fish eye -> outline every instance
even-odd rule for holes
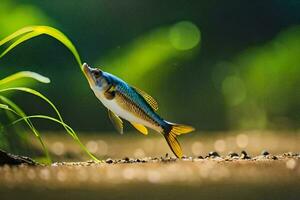
[[[93,73],[95,77],[95,78],[99,78],[101,74],[101,71],[97,70],[96,69]]]

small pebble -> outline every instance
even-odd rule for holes
[[[217,152],[213,151],[211,152],[209,152],[208,157],[220,157],[220,156]]]
[[[277,156],[272,156],[271,158],[274,160],[278,160]]]
[[[188,158],[185,154],[184,156],[183,154],[182,159],[187,159]]]
[[[189,157],[185,156],[186,157],[182,158],[182,160],[189,161],[189,160],[193,160],[193,157]]]
[[[227,155],[232,158],[235,157],[239,157],[239,155],[238,154],[234,152],[231,152]]]
[[[200,159],[204,159],[203,156],[199,156],[196,158]]]
[[[251,159],[250,155],[249,157],[247,153],[247,152],[243,150],[241,153],[241,157],[239,158],[244,159]]]
[[[283,155],[289,157],[297,156],[299,154],[291,152],[286,152],[288,153],[284,153]]]
[[[261,155],[266,156],[270,154],[268,151],[264,150],[261,152]]]
[[[110,158],[108,158],[108,160],[107,158],[105,162],[109,164],[113,163],[113,160]]]

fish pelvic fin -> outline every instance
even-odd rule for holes
[[[169,146],[176,157],[181,159],[183,155],[182,149],[180,144],[178,140],[177,141],[177,136],[189,133],[195,130],[193,127],[185,125],[170,123],[171,122],[167,122],[167,123],[170,127],[169,131],[165,132],[164,135],[165,138]]]
[[[121,118],[119,117],[114,113],[110,110],[108,108],[108,114],[109,118],[111,121],[116,130],[121,134],[123,134],[123,122]]]
[[[146,127],[144,125],[132,122],[130,122],[138,131],[144,135],[148,135],[148,131]]]

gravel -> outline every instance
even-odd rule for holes
[[[247,152],[243,150],[241,153],[241,154],[240,158],[243,159],[251,159],[251,158],[247,153]]]
[[[271,154],[267,151],[267,150],[263,150],[261,153],[261,155],[266,156]]]

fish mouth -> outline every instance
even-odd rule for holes
[[[95,85],[95,81],[92,75],[92,68],[90,67],[89,66],[87,63],[83,63],[82,68],[83,71],[85,76],[86,76],[87,79],[91,87]]]

